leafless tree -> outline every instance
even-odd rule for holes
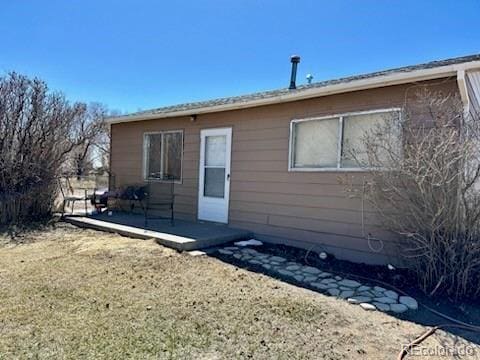
[[[97,103],[92,103],[87,106],[85,105],[84,115],[82,119],[81,123],[77,124],[79,132],[85,134],[85,141],[74,149],[70,155],[70,159],[66,162],[64,171],[71,174],[75,174],[79,178],[86,175],[91,171],[95,169],[101,168],[101,170],[106,170],[105,158],[109,157],[109,128],[105,122],[105,119],[108,115],[108,110],[104,105]]]
[[[424,291],[430,294],[443,292],[456,299],[466,296],[476,297],[480,292],[480,199],[479,185],[480,169],[480,125],[465,114],[461,100],[455,96],[423,90],[417,92],[413,98],[406,103],[401,122],[390,119],[364,135],[363,144],[367,156],[357,160],[369,175],[361,195],[365,197],[379,213],[388,228],[401,236],[405,245],[402,251],[408,265],[414,270]]]
[[[97,123],[92,121],[86,105],[81,103],[70,104],[61,93],[49,92],[46,84],[37,78],[33,79],[15,73],[11,73],[0,78],[0,223],[18,222],[25,219],[39,219],[51,213],[57,190],[57,181],[65,162],[74,152],[83,147],[96,136]]]

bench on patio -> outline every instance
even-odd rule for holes
[[[174,182],[173,178],[168,178],[161,181],[148,181],[146,185],[128,185],[119,189],[109,190],[102,193],[96,190],[92,196],[92,205],[100,212],[104,209],[108,209],[108,205],[111,200],[117,201],[119,200],[123,203],[128,202],[128,211],[133,212],[135,208],[135,204],[138,204],[144,216],[145,227],[149,220],[166,219],[170,220],[171,225],[174,225]],[[157,214],[160,212],[164,212],[168,212],[168,216],[161,216]]]

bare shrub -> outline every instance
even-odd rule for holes
[[[413,99],[406,104],[400,121],[387,121],[364,135],[363,142],[367,156],[358,161],[369,175],[364,188],[364,196],[380,214],[386,227],[404,238],[405,247],[401,250],[408,266],[414,269],[422,289],[428,294],[445,293],[457,300],[465,296],[474,297],[480,293],[480,203],[479,185],[480,167],[480,130],[478,122],[471,121],[464,113],[462,102],[456,97],[424,89],[416,93]]]
[[[81,103],[70,104],[62,94],[49,92],[46,84],[38,79],[31,79],[15,73],[0,77],[0,224],[43,218],[51,213],[57,190],[57,179],[67,158],[95,136],[101,122],[92,120],[88,113],[88,107]]]

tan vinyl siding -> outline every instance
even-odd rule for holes
[[[339,172],[288,172],[288,164],[290,120],[295,119],[358,111],[403,107],[406,94],[412,94],[411,85],[398,85],[287,103],[247,109],[199,115],[194,123],[187,117],[182,117],[117,124],[112,125],[112,152],[111,165],[118,186],[143,182],[142,173],[143,132],[170,130],[184,130],[183,182],[175,186],[176,200],[175,209],[177,217],[195,220],[197,216],[200,129],[223,127],[232,127],[232,148],[229,221],[230,225],[251,230],[258,238],[317,250],[325,249],[342,258],[375,263],[390,261],[393,255],[398,253],[394,237],[381,228],[381,223],[372,210],[365,206],[364,219],[365,228],[362,229],[361,199],[350,198],[338,179],[346,174],[353,177],[353,183],[362,185],[364,174]],[[442,83],[434,88],[448,93],[457,92],[456,80],[444,80],[424,84]],[[384,240],[383,251],[375,252],[380,245],[375,241],[369,243],[365,238],[365,233]]]

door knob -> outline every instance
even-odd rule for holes
[[[230,178],[230,174],[227,174],[227,180],[231,179]]]

